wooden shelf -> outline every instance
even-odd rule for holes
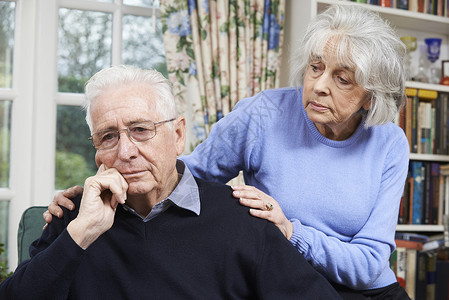
[[[442,225],[408,225],[401,224],[397,225],[396,230],[402,232],[443,232],[444,230],[444,226]]]
[[[440,92],[449,93],[449,86],[437,84],[433,84],[417,82],[413,81],[407,81],[406,84],[407,88],[414,88],[419,89],[432,90]]]
[[[428,154],[424,154],[410,153],[410,160],[425,161],[444,162],[449,162],[449,156],[445,155]]]
[[[376,12],[385,19],[388,19],[393,27],[398,27],[409,30],[415,30],[420,31],[424,29],[430,30],[434,33],[445,35],[448,35],[449,31],[449,18],[440,16],[437,16],[425,13],[413,12],[406,10],[394,8],[384,7],[376,5],[357,3],[351,1],[347,4],[356,5],[360,5],[364,6],[368,5],[371,10]],[[330,5],[335,4],[335,0],[317,0],[318,13],[324,10]],[[345,1],[340,1],[341,4],[346,4]]]

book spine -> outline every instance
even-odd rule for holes
[[[412,168],[413,186],[413,207],[412,224],[422,224],[422,215],[423,181],[423,175],[422,169],[423,165],[421,161],[412,161],[411,164]]]
[[[397,262],[396,277],[398,282],[401,287],[406,288],[406,283],[405,279],[406,275],[406,248],[400,247],[399,246],[396,250],[397,254]]]

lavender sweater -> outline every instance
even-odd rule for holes
[[[207,140],[198,146],[192,154],[181,158],[188,166],[195,176],[211,181],[226,182],[234,177],[242,170],[247,184],[255,186],[270,195],[278,201],[285,214],[293,224],[294,232],[290,241],[296,248],[314,267],[331,281],[359,290],[384,287],[397,281],[387,261],[395,247],[394,236],[400,201],[408,169],[409,146],[403,130],[393,124],[364,128],[363,122],[351,137],[343,141],[330,140],[321,135],[314,125],[308,118],[302,105],[302,89],[282,88],[263,92],[238,102],[234,110],[216,124]]]

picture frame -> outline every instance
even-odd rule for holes
[[[449,85],[449,60],[442,60],[442,68],[441,79],[440,84],[445,85]]]
[[[442,60],[442,77],[449,77],[449,60]]]

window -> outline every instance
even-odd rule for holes
[[[49,0],[39,1],[17,0],[0,0],[0,234],[0,243],[6,244],[10,269],[15,269],[17,260],[17,229],[22,212],[31,205],[48,205],[56,190],[84,183],[85,178],[95,173],[96,169],[94,158],[95,150],[88,139],[90,135],[81,106],[84,99],[83,91],[86,80],[102,68],[112,65],[129,64],[144,68],[154,68],[167,75],[158,0]]]
[[[13,84],[13,62],[14,38],[15,16],[15,2],[8,2],[0,1],[0,189],[5,189],[9,188],[10,174],[10,148],[11,126],[11,119],[12,95],[11,91]],[[0,197],[0,244],[8,246],[8,224],[9,198]],[[6,260],[6,253],[2,253],[3,257],[0,257],[0,263]]]
[[[66,97],[65,93],[82,94],[85,83],[96,72],[113,64],[128,64],[144,68],[156,68],[167,76],[160,20],[157,18],[158,2],[152,1],[124,0],[123,4],[111,3],[96,7],[98,10],[89,10],[81,3],[76,7],[65,7],[62,0],[59,10],[57,62],[58,78],[58,100],[56,134],[55,171],[55,189],[63,189],[77,184],[82,185],[86,177],[95,174],[96,166],[94,162],[94,149],[87,138],[91,134],[84,120],[84,112],[80,110],[81,98],[78,105],[64,105]]]

